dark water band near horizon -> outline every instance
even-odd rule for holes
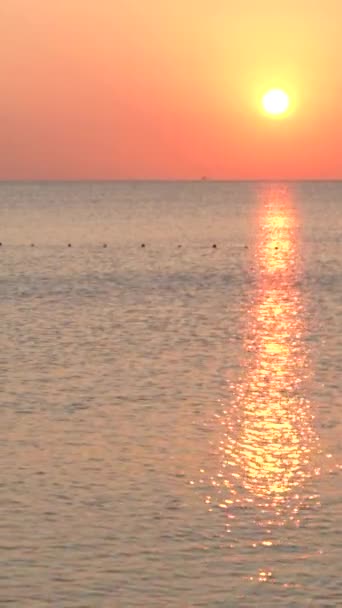
[[[336,608],[342,604],[342,488],[341,398],[342,380],[342,183],[336,182],[110,182],[0,183],[0,314],[0,366],[2,381],[1,483],[0,606],[78,608],[290,608]]]

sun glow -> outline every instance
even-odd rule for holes
[[[262,98],[262,105],[264,110],[266,114],[276,117],[284,116],[289,109],[290,101],[288,94],[284,90],[280,89],[271,89],[264,94]]]

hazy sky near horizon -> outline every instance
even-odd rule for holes
[[[342,83],[342,0],[238,0],[102,0],[0,0],[0,74],[1,86],[0,109],[0,179],[63,179],[196,178],[202,175],[224,179],[267,178],[342,178],[342,132],[341,109]],[[282,120],[270,120],[260,111],[260,95],[270,87],[282,87],[288,91],[293,103],[292,115]]]

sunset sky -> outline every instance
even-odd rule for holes
[[[0,0],[0,121],[0,179],[139,179],[200,178],[203,174],[214,179],[251,179],[342,178],[342,0],[334,0],[117,0]],[[281,120],[272,119],[262,112],[260,100],[264,92],[273,87],[285,89],[291,99],[291,112]]]

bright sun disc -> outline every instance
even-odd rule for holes
[[[262,99],[262,104],[265,112],[274,116],[284,114],[287,110],[289,106],[289,98],[288,94],[284,91],[280,89],[272,89],[265,93]]]

